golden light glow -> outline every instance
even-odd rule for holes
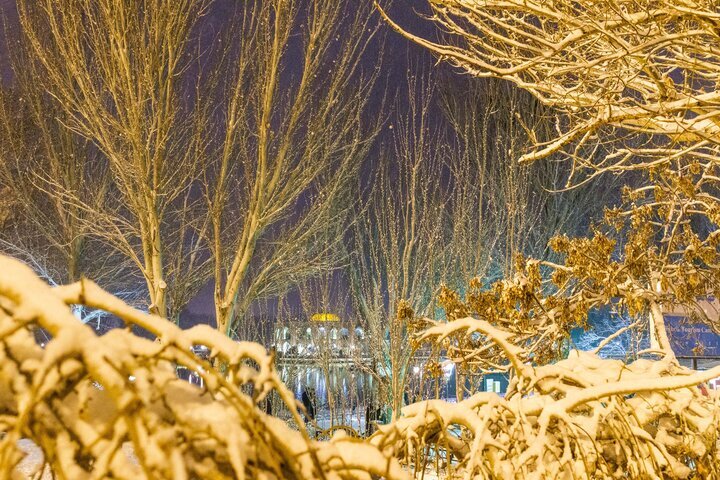
[[[311,320],[314,322],[336,322],[340,320],[340,319],[337,315],[330,313],[322,312],[324,313],[317,313],[313,315],[312,314]]]

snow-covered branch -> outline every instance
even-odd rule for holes
[[[271,358],[260,344],[234,342],[207,325],[183,331],[167,320],[135,310],[87,280],[53,290],[17,260],[0,257],[0,433],[0,476],[9,475],[23,456],[16,443],[25,437],[38,444],[50,469],[61,478],[313,478],[407,478],[399,464],[370,445],[357,445],[352,441],[339,437],[322,445],[310,439],[301,420],[292,393],[280,382]],[[157,342],[136,336],[128,330],[114,330],[100,337],[76,319],[69,307],[77,304],[105,310],[157,336]],[[295,428],[262,412],[256,405],[273,389],[279,395],[294,418]],[[178,379],[174,369],[180,365],[193,369],[205,380],[202,389]],[[222,372],[192,354],[192,345],[208,346],[216,363],[223,366]],[[40,327],[51,333],[52,338],[43,350],[35,341],[31,331]],[[121,448],[130,443],[133,461]]]

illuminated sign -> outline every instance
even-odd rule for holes
[[[712,330],[709,326],[699,323],[691,323],[687,316],[673,315],[665,315],[665,320],[666,328],[671,345],[676,356],[685,357],[711,357],[720,356],[720,336]]]

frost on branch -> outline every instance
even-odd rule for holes
[[[199,326],[183,332],[166,320],[136,311],[87,280],[51,290],[25,266],[14,260],[0,256],[0,477],[8,478],[23,455],[17,444],[20,439],[30,439],[42,449],[45,460],[57,478],[79,479],[102,478],[227,478],[307,479],[324,478],[370,478],[372,474],[390,479],[406,477],[397,462],[384,457],[371,445],[339,437],[323,444],[309,439],[291,392],[279,381],[271,358],[259,344],[234,342],[209,327]],[[158,342],[141,338],[126,330],[115,330],[101,337],[73,317],[70,307],[77,304],[103,309],[157,336]],[[273,390],[286,403],[298,430],[262,412],[256,405]],[[205,382],[202,389],[178,379],[174,371],[178,364],[199,372]],[[193,345],[207,345],[215,362],[224,366],[223,374],[190,352]],[[34,341],[33,330],[39,327],[51,333],[52,339],[43,350]],[[136,458],[130,460],[121,447],[129,442]]]
[[[508,342],[516,333],[494,327],[487,321],[466,317],[433,327],[427,332],[438,340],[462,333],[469,339],[477,332],[482,338],[475,353],[479,358],[491,343],[495,345],[510,358],[511,383],[505,398],[493,393],[480,392],[455,405],[437,400],[417,403],[404,408],[402,417],[395,423],[384,427],[371,438],[371,443],[421,469],[425,462],[432,463],[432,457],[453,459],[440,465],[453,478],[499,478],[546,479],[569,478],[715,478],[719,475],[717,446],[720,405],[718,396],[704,387],[703,382],[720,375],[720,366],[704,372],[694,372],[678,365],[670,355],[659,361],[640,359],[629,365],[619,361],[602,359],[591,353],[573,350],[567,358],[554,364],[534,367],[519,360],[528,356],[528,351]]]

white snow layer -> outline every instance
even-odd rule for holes
[[[280,382],[271,357],[261,345],[233,341],[205,325],[183,331],[166,320],[139,312],[87,281],[51,290],[22,263],[0,256],[0,478],[22,478],[43,471],[71,480],[112,478],[127,479],[317,479],[403,479],[422,475],[425,467],[438,471],[441,478],[555,479],[560,478],[719,478],[717,441],[720,412],[718,396],[702,384],[720,374],[720,367],[700,373],[680,367],[671,355],[660,361],[639,360],[629,365],[576,350],[557,364],[536,367],[518,361],[522,347],[510,343],[510,336],[486,322],[468,317],[436,329],[466,329],[490,338],[511,357],[512,380],[506,397],[480,392],[456,404],[431,399],[405,407],[400,418],[365,441],[338,435],[326,443],[309,439],[292,393]],[[70,307],[77,304],[103,309],[154,334],[159,341],[143,339],[126,330],[115,330],[101,337],[75,319]],[[276,391],[294,416],[292,425],[264,413],[256,406],[270,391]],[[177,364],[202,373],[203,389],[178,379],[175,374]],[[37,344],[32,331],[40,326],[53,337],[44,349]],[[195,344],[209,347],[212,363],[196,358],[190,349]]]

